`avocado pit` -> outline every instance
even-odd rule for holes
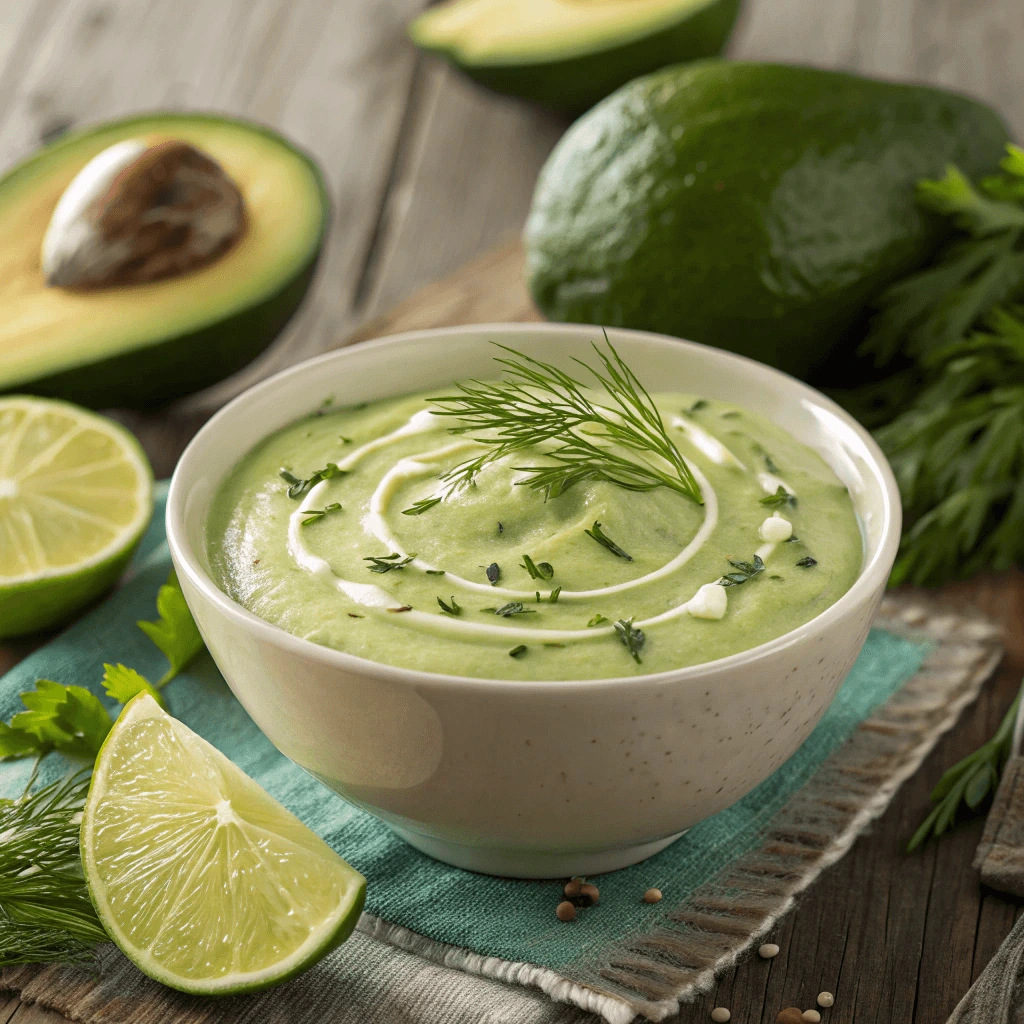
[[[100,152],[79,171],[57,203],[42,244],[42,269],[47,286],[77,289],[105,288],[145,283],[181,275],[215,261],[237,242],[246,229],[245,203],[237,186],[216,161],[189,143],[173,139],[151,143],[141,139],[127,139]]]

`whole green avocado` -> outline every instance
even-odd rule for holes
[[[990,108],[961,95],[923,86],[896,84],[796,66],[709,60],[665,69],[627,84],[573,124],[554,151],[540,174],[525,232],[528,284],[538,306],[550,319],[647,329],[726,348],[807,378],[836,350],[853,345],[871,301],[888,285],[923,264],[948,229],[917,207],[914,187],[919,178],[939,176],[950,162],[975,178],[995,168],[1009,138],[1003,122]]]

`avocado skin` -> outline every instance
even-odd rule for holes
[[[31,394],[62,399],[92,408],[123,408],[146,409],[158,407],[179,397],[207,388],[245,367],[277,338],[300,305],[313,279],[319,256],[319,249],[312,259],[278,291],[254,305],[187,334],[179,335],[90,364],[76,366],[30,382]],[[17,385],[11,390],[24,390],[25,385]]]
[[[551,109],[575,115],[581,113],[632,79],[668,65],[715,56],[722,51],[730,36],[741,6],[741,0],[711,0],[702,8],[685,14],[675,23],[628,42],[578,56],[546,61],[479,64],[463,59],[453,50],[439,47],[435,50],[474,80],[494,91],[523,98]],[[413,41],[426,49],[433,49],[416,38],[415,22],[410,31]]]
[[[835,349],[852,346],[869,304],[885,287],[923,264],[948,230],[916,205],[914,187],[919,178],[939,176],[953,162],[973,178],[994,169],[1009,138],[1004,124],[990,108],[956,93],[792,66],[709,61],[666,69],[625,86],[572,125],[541,171],[525,233],[528,285],[538,306],[550,319],[647,329],[729,349],[805,378],[826,363]]]

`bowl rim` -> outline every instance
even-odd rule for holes
[[[190,543],[184,523],[191,465],[224,421],[289,378],[309,372],[310,367],[342,361],[352,353],[466,334],[484,334],[489,332],[577,334],[582,330],[601,330],[600,325],[538,322],[497,322],[405,331],[344,346],[296,363],[246,389],[218,410],[195,434],[177,462],[169,485],[165,516],[167,543],[176,567],[224,615],[241,629],[259,634],[263,640],[293,654],[360,675],[373,675],[398,683],[450,688],[497,686],[509,691],[547,692],[699,680],[713,673],[736,669],[799,644],[837,624],[852,609],[871,596],[888,577],[898,549],[902,523],[902,511],[897,482],[888,461],[871,434],[837,403],[801,380],[751,358],[703,344],[652,332],[622,328],[606,328],[610,336],[626,336],[667,347],[697,350],[729,364],[744,365],[784,383],[817,406],[828,410],[856,434],[870,455],[870,467],[882,484],[883,518],[877,548],[852,585],[837,601],[803,624],[771,640],[735,654],[699,664],[650,673],[588,679],[525,680],[457,675],[389,665],[311,642],[257,616],[221,590],[201,565]],[[249,451],[267,435],[251,442]]]

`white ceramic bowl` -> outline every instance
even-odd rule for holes
[[[610,329],[608,337],[651,390],[692,392],[739,403],[776,422],[823,456],[849,489],[863,526],[864,569],[848,593],[812,621],[768,644],[707,664],[638,677],[556,682],[515,682],[427,673],[378,664],[301,640],[251,614],[224,594],[209,576],[204,530],[212,497],[227,472],[263,437],[318,407],[328,395],[342,406],[449,384],[454,378],[494,376],[494,340],[559,364],[586,354],[599,329],[587,326],[515,324],[415,332],[343,349],[295,366],[244,393],[212,418],[189,445],[173,475],[167,509],[167,540],[184,592],[209,649],[234,693],[261,729],[283,753],[352,802],[387,821],[403,839],[438,859],[472,870],[523,877],[588,876],[634,863],[665,847],[689,827],[738,800],[793,754],[818,722],[862,647],[895,557],[901,522],[897,486],[883,455],[868,434],[834,403],[801,382],[756,362],[708,347],[642,332]]]

